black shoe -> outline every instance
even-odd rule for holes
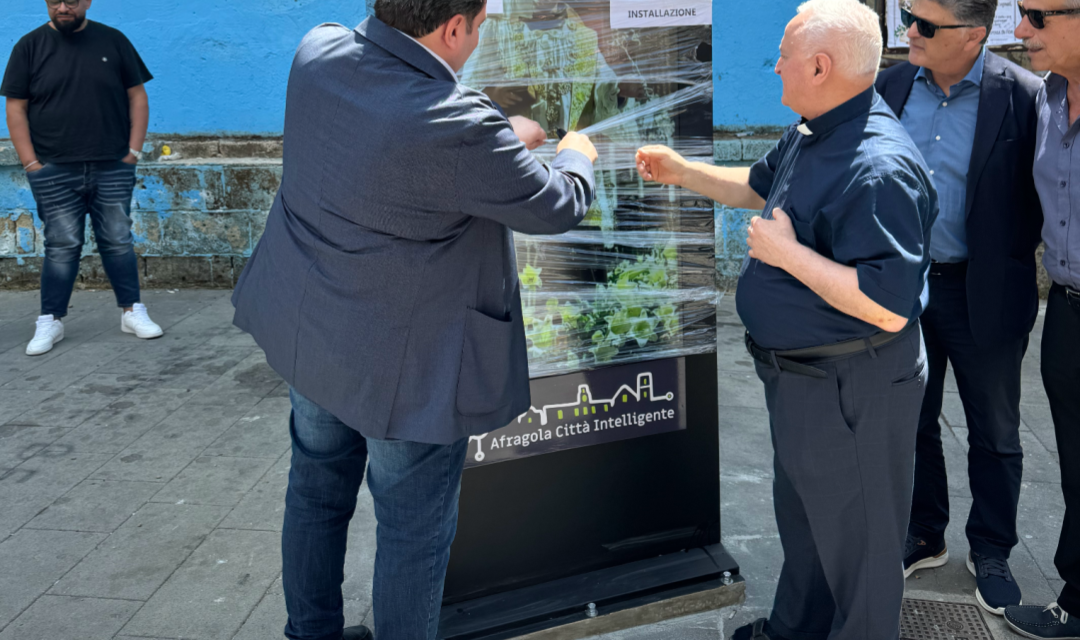
[[[731,640],[787,640],[776,633],[771,627],[766,619],[762,618],[757,620],[753,623],[742,627],[736,630],[733,635]]]
[[[374,636],[368,628],[361,625],[345,628],[343,632],[342,640],[373,640]]]
[[[1028,638],[1039,639],[1070,640],[1080,640],[1080,618],[1070,616],[1056,602],[1047,607],[1035,606],[1007,606],[1004,616],[1009,626],[1017,633]]]
[[[924,538],[919,538],[909,534],[905,545],[904,562],[904,575],[905,579],[918,570],[944,566],[948,562],[949,556],[944,539],[937,543],[932,543]]]
[[[977,585],[976,596],[978,602],[986,611],[1000,616],[1004,615],[1006,607],[1022,604],[1022,594],[1013,577],[1007,560],[988,558],[974,552],[970,552],[967,561],[967,566],[970,572],[975,576]]]

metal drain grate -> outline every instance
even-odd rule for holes
[[[985,622],[978,607],[974,605],[904,599],[902,608],[901,629],[901,640],[994,640]]]

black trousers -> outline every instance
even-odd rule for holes
[[[1007,559],[1018,541],[1016,523],[1023,465],[1023,452],[1019,434],[1022,361],[1029,342],[1028,336],[987,348],[977,346],[971,334],[964,271],[942,272],[932,267],[930,279],[930,303],[922,318],[929,370],[927,389],[920,416],[916,453],[915,482],[910,530],[913,535],[935,541],[943,539],[950,517],[948,488],[939,417],[942,409],[947,363],[952,363],[968,426],[968,473],[973,502],[967,521],[966,533],[972,550],[987,557]]]
[[[1064,287],[1054,284],[1049,297],[1042,340],[1041,365],[1044,386],[1048,396],[1056,432],[1066,510],[1055,563],[1066,584],[1057,602],[1071,615],[1080,617],[1080,296],[1068,296]]]
[[[774,505],[784,556],[770,624],[784,637],[793,640],[897,640],[904,587],[902,559],[910,509],[916,428],[925,384],[926,368],[920,331],[915,330],[880,348],[849,357],[809,364],[827,373],[826,379],[800,375],[756,362],[757,372],[765,387],[775,453]]]

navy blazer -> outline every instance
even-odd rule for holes
[[[1033,177],[1036,125],[1036,96],[1043,83],[1037,76],[993,53],[988,53],[985,62],[972,156],[967,178],[966,228],[969,253],[967,283],[968,308],[972,334],[977,344],[986,347],[1022,337],[1032,330],[1038,311],[1037,267],[1034,254],[1041,237],[1042,211]],[[877,90],[897,115],[901,116],[919,68],[905,61],[880,73],[876,84]]]
[[[539,163],[518,139],[509,123],[487,96],[458,84],[450,71],[412,39],[371,17],[354,30],[325,24],[306,35],[297,52],[289,79],[284,134],[283,178],[263,234],[233,294],[236,325],[253,335],[273,368],[293,387],[366,437],[443,444],[507,425],[530,406],[528,361],[511,229],[529,234],[558,234],[575,227],[584,217],[596,192],[592,164],[581,152],[561,152],[549,167]]]

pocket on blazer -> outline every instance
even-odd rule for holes
[[[513,323],[511,319],[503,320],[497,319],[474,309],[467,309],[456,402],[458,412],[466,416],[480,416],[492,413],[512,402],[512,387],[511,364],[513,337]]]

